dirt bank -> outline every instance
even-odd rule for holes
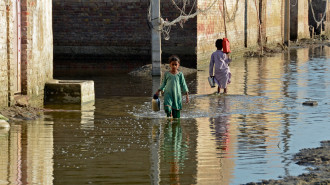
[[[305,184],[326,185],[330,184],[330,140],[321,142],[321,147],[309,149],[303,149],[295,155],[293,160],[296,161],[297,164],[306,166],[309,172],[310,173],[305,173],[298,176],[293,176],[285,177],[279,180],[263,180],[260,182],[251,182],[246,185],[264,185],[262,184],[276,185],[280,184],[284,185],[301,184],[301,185]]]
[[[133,76],[146,77],[152,77],[152,64],[148,64],[148,65],[143,66],[139,68],[132,70],[134,71],[129,72],[129,75]],[[180,65],[179,69],[185,76],[194,73],[198,71],[196,69],[188,68],[181,66]],[[167,71],[170,71],[170,67],[169,64],[162,64],[161,67],[162,74],[163,74]]]
[[[290,41],[290,47],[288,47],[285,45],[280,43],[266,46],[264,46],[262,51],[261,52],[261,48],[258,48],[245,52],[244,57],[248,58],[253,57],[268,57],[272,56],[277,53],[284,53],[288,51],[289,49],[293,49],[306,48],[312,46],[320,46],[325,45],[330,46],[330,43],[327,37],[328,36],[323,35],[321,36],[317,36],[313,39],[309,39],[307,38],[295,41],[295,42]]]
[[[43,109],[39,108],[30,107],[26,106],[23,107],[19,106],[14,106],[10,107],[4,108],[0,110],[0,114],[8,118],[9,118],[9,122],[13,121],[26,120],[34,120],[41,117],[42,115]]]

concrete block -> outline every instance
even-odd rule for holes
[[[94,82],[95,81],[87,80],[53,80],[45,83],[45,100],[44,104],[83,104],[90,103],[95,101]]]

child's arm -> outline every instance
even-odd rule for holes
[[[232,61],[229,56],[229,52],[228,54],[227,52],[225,62],[229,65],[230,62]]]
[[[160,87],[156,92],[155,94],[158,96],[159,96],[159,92],[163,92],[165,88],[167,81],[167,73],[165,73],[164,78]]]
[[[183,92],[186,94],[186,103],[189,103],[189,91],[184,77],[183,73],[181,73],[180,84],[181,87]]]
[[[161,89],[158,89],[155,94],[158,96],[159,96],[159,92],[163,92],[162,91]]]
[[[213,53],[211,56],[209,68],[209,76],[215,76],[213,74],[214,62],[214,58]]]

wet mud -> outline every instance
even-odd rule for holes
[[[306,48],[313,46],[320,46],[325,45],[330,46],[330,42],[327,37],[328,36],[322,35],[323,36],[318,36],[312,39],[305,38],[294,42],[291,41],[289,45],[291,46],[289,47],[281,43],[280,43],[273,45],[272,45],[263,46],[261,51],[261,47],[252,50],[248,51],[244,53],[244,57],[248,58],[255,57],[270,57],[277,53],[284,53],[289,51],[289,49],[293,49]]]
[[[5,108],[4,108],[0,110],[0,115],[2,115],[9,119],[9,122],[13,121],[30,120],[35,120],[42,117],[43,113],[43,109],[39,108],[32,107],[26,106],[13,106]]]

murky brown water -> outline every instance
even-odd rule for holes
[[[126,73],[118,71],[62,71],[55,71],[55,77],[59,79],[89,79],[95,81],[96,99],[95,105],[63,107],[57,107],[63,111],[46,112],[43,120],[15,123],[10,130],[0,130],[0,184],[237,184],[288,175],[297,175],[303,172],[305,167],[296,165],[291,159],[300,149],[319,146],[320,140],[329,140],[330,104],[330,58],[330,51],[328,47],[311,49],[302,49],[291,52],[289,56],[280,55],[261,59],[236,60],[230,65],[233,76],[228,95],[214,95],[215,89],[210,89],[207,80],[207,69],[200,71],[193,75],[185,76],[191,93],[191,103],[184,105],[181,119],[176,121],[167,120],[163,111],[156,113],[151,112],[151,96],[159,83],[159,79],[129,77]],[[310,99],[318,101],[319,105],[314,107],[303,106],[302,102]]]

